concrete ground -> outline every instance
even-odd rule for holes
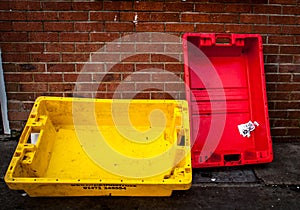
[[[1,136],[0,141],[1,162],[0,169],[0,209],[197,209],[258,209],[299,209],[300,203],[300,143],[277,143],[273,145],[274,149],[274,162],[264,165],[257,165],[227,168],[199,169],[193,169],[193,184],[191,189],[186,191],[174,191],[171,197],[75,197],[53,198],[32,198],[17,191],[10,190],[6,185],[3,178],[12,155],[17,144],[17,140],[6,139]]]

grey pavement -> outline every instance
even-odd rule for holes
[[[3,179],[4,174],[17,144],[16,140],[5,139],[1,135],[0,142],[0,159],[2,164],[0,166],[0,209],[221,209],[299,209],[300,203],[300,142],[290,143],[277,143],[273,144],[274,152],[274,161],[270,164],[220,168],[206,169],[193,169],[193,184],[191,189],[186,191],[174,191],[171,197],[77,197],[49,198],[32,198],[28,196],[22,196],[21,192],[10,190],[6,185]]]

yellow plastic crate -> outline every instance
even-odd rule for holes
[[[117,196],[170,196],[173,190],[186,190],[190,188],[192,179],[188,106],[186,101],[174,100],[124,100],[69,98],[48,97],[41,97],[36,100],[9,166],[4,180],[10,188],[16,190],[23,190],[31,196],[102,196],[106,195]]]

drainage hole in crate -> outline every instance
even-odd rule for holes
[[[58,179],[55,180],[58,181]]]
[[[80,179],[78,179],[78,182],[80,182]]]
[[[241,159],[241,155],[239,154],[233,154],[229,155],[224,155],[224,160],[227,162],[239,161]]]
[[[143,182],[144,182],[144,180],[140,180]]]
[[[123,180],[120,181],[123,182]]]
[[[36,181],[36,179],[33,180]]]

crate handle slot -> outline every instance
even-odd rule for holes
[[[229,155],[224,155],[224,161],[227,162],[234,162],[242,160],[241,159],[241,155],[239,154],[227,154]]]
[[[233,43],[232,44],[232,39],[231,35],[227,35],[226,34],[222,35],[216,35],[215,40],[216,45],[232,45]]]

